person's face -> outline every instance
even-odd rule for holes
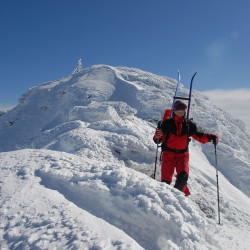
[[[184,116],[185,112],[185,110],[175,110],[174,112],[176,116],[180,117]]]

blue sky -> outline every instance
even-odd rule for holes
[[[0,25],[1,37],[0,42],[1,68],[0,81],[1,85],[0,100],[0,107],[15,104],[19,98],[28,88],[50,80],[54,80],[70,73],[75,67],[78,59],[82,58],[85,67],[97,64],[107,64],[115,66],[124,66],[135,67],[161,75],[177,78],[177,69],[181,71],[183,84],[188,86],[190,78],[194,72],[198,71],[194,88],[201,90],[249,88],[250,84],[250,14],[250,1],[244,0],[131,0],[46,0],[39,1],[28,0],[0,0]]]

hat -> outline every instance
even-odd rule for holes
[[[174,108],[175,112],[177,110],[184,110],[188,107],[187,106],[185,103],[178,100],[174,103]]]

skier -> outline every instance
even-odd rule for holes
[[[187,121],[185,118],[185,114],[187,106],[184,102],[177,100],[173,106],[173,112],[172,116],[162,122],[160,127],[156,129],[153,139],[156,144],[161,143],[162,153],[161,176],[161,181],[170,184],[172,180],[175,168],[176,169],[177,177],[174,187],[183,192],[187,196],[191,194],[188,188],[187,184],[189,173],[189,158],[188,145],[190,140],[190,136],[201,143],[206,143],[211,141],[217,145],[219,137],[215,134],[209,134],[199,131],[195,123],[191,121]]]

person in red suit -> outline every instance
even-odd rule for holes
[[[159,128],[156,129],[155,134],[153,138],[154,142],[158,144],[161,143],[162,152],[161,175],[161,181],[170,184],[172,180],[175,169],[177,176],[176,181],[174,187],[179,190],[183,192],[187,197],[190,193],[187,183],[189,175],[189,154],[188,145],[191,137],[203,144],[211,141],[216,144],[218,143],[218,137],[216,134],[212,134],[204,133],[198,129],[195,123],[191,121],[187,121],[185,118],[185,114],[187,106],[184,102],[177,100],[173,106],[173,115],[162,122]]]

